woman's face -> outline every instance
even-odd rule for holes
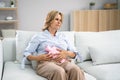
[[[62,23],[62,18],[60,14],[57,14],[54,19],[51,23],[50,29],[51,28],[57,30],[59,29]]]

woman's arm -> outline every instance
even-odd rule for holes
[[[59,50],[59,54],[57,54],[57,56],[55,60],[55,61],[59,62],[63,59],[65,59],[69,57],[71,58],[75,58],[76,54],[74,52],[63,50]]]
[[[50,58],[52,58],[50,54],[42,54],[37,56],[31,55],[30,55],[26,58],[29,60],[42,61],[48,61],[52,59]]]
[[[71,51],[62,50],[61,49],[60,54],[65,55],[65,57],[68,57],[73,58],[77,55],[75,53]]]

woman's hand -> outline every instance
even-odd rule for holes
[[[52,55],[50,54],[40,54],[42,55],[38,55],[36,59],[38,60],[36,61],[50,61],[52,59]]]
[[[60,53],[55,55],[58,56],[54,59],[56,62],[60,62],[62,59],[66,59],[67,57],[67,51],[63,50],[58,50],[59,52]]]
[[[58,53],[57,56],[55,59],[56,62],[59,62],[63,59],[67,59],[67,57],[73,58],[77,55],[76,54],[70,51],[62,50],[57,50],[59,51],[59,55]]]
[[[50,61],[52,59],[52,55],[50,54],[42,54],[37,56],[31,55],[30,54],[27,58],[30,60],[43,61]]]

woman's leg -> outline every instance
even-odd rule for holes
[[[84,73],[76,64],[68,62],[65,63],[61,65],[65,70],[66,71],[68,76],[68,80],[85,80]]]
[[[57,65],[53,62],[46,62],[48,61],[40,63],[39,62],[37,69],[36,70],[38,75],[42,76],[48,79],[49,80],[67,80],[67,75],[64,69],[61,67]]]

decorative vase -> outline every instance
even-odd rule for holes
[[[96,2],[90,2],[89,5],[89,9],[92,10],[94,9],[95,3]]]
[[[11,0],[10,3],[10,7],[13,7],[11,8],[15,7],[15,3],[14,0]]]

